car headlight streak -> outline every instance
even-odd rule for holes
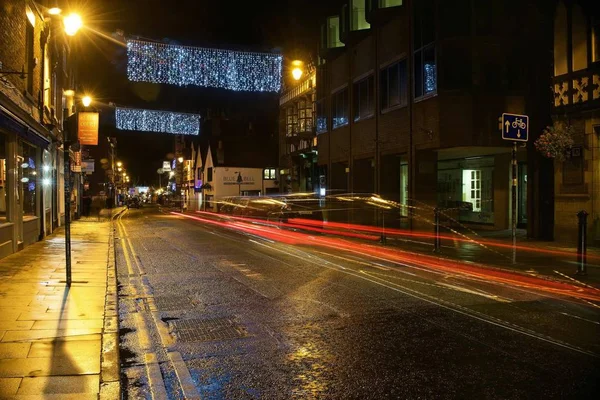
[[[192,85],[206,87],[220,88],[237,91],[277,92],[281,89],[282,56],[278,54],[246,52],[207,48],[172,45],[135,40],[127,40],[128,67],[127,72],[129,80],[145,82],[171,84],[181,86]]]
[[[134,109],[117,107],[115,113],[117,129],[124,130],[141,131],[189,135],[198,135],[200,128],[200,115],[156,110]]]

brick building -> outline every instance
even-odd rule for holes
[[[5,0],[0,3],[0,229],[0,257],[10,254],[50,233],[59,224],[64,213],[63,193],[64,179],[62,157],[62,126],[64,119],[73,107],[73,76],[69,67],[70,52],[59,15],[51,15],[48,6],[56,6],[45,1]]]
[[[433,207],[438,206],[455,210],[455,216],[461,223],[486,229],[507,229],[510,225],[511,143],[502,141],[497,119],[504,112],[529,114],[532,139],[548,121],[549,87],[550,43],[543,35],[547,32],[545,10],[534,1],[525,2],[460,0],[450,2],[434,0],[350,0],[345,2],[339,14],[328,17],[322,27],[316,82],[316,126],[320,180],[329,192],[376,192],[405,206],[396,225],[428,229]],[[529,144],[518,149],[518,223],[533,236],[543,236],[552,220],[541,217],[552,210],[552,204],[540,205],[548,186],[539,183],[553,179],[542,169],[543,162]]]

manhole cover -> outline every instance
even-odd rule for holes
[[[225,318],[220,318],[216,319],[200,320],[195,319],[189,320],[177,320],[170,323],[179,340],[199,342],[200,341],[217,341],[241,338],[248,336],[245,328]]]
[[[190,301],[188,297],[184,296],[165,296],[163,297],[155,297],[154,301],[158,309],[162,311],[174,311],[178,310],[189,309],[193,307],[193,305]]]

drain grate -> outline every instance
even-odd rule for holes
[[[186,320],[177,320],[170,323],[179,340],[191,342],[208,341],[217,341],[234,339],[246,337],[247,333],[246,329],[242,326],[226,318],[219,318],[215,319],[201,320],[196,319]]]
[[[190,300],[187,296],[164,296],[162,297],[155,297],[154,301],[157,307],[161,311],[175,311],[180,310],[189,309],[194,307]]]

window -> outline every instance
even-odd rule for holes
[[[403,2],[403,0],[379,0],[379,7],[382,8],[386,8],[398,6],[402,6]]]
[[[312,101],[302,99],[298,103],[298,117],[297,132],[313,132],[313,105]]]
[[[207,169],[207,182],[212,182],[213,178],[213,168],[211,167]]]
[[[27,92],[33,95],[33,80],[34,76],[33,71],[35,66],[34,63],[34,28],[35,18],[28,6],[27,11],[28,23],[26,23],[26,54],[27,84]],[[33,16],[33,22],[31,21]]]
[[[365,8],[365,2],[368,0],[352,0],[351,3],[351,30],[353,31],[366,29],[370,29],[370,24],[366,21]]]
[[[22,206],[23,215],[35,216],[37,208],[36,205],[36,197],[37,165],[36,148],[24,142],[20,142],[20,150],[18,158],[22,199],[23,199]]]
[[[292,107],[290,107],[286,109],[286,136],[290,137],[291,136],[295,135],[297,131],[297,124],[298,116],[296,107],[295,105]]]
[[[406,60],[402,60],[387,67],[380,72],[380,76],[381,110],[389,109],[393,107],[406,105],[408,100],[407,89],[407,75]]]
[[[370,76],[359,81],[354,84],[353,94],[354,114],[354,121],[356,121],[367,118],[373,115],[374,107],[374,97],[373,92],[374,78],[372,74]]]
[[[325,105],[325,100],[323,99],[316,102],[316,114],[317,112],[316,121],[316,130],[317,134],[327,132],[328,129],[327,124],[327,111]]]
[[[581,70],[587,68],[587,37],[588,33],[587,22],[587,18],[584,14],[581,6],[574,4],[572,8],[572,70],[575,71]]]
[[[415,52],[414,53],[414,67],[415,81],[414,96],[417,98],[437,92],[437,76],[435,54],[435,49],[434,0],[424,0],[424,1],[415,3],[414,12],[414,36],[413,34]]]
[[[596,62],[600,61],[600,17],[592,17],[592,30],[591,35],[592,33],[591,42],[592,62]]]
[[[564,4],[561,0],[557,5],[554,22],[554,75],[557,76],[565,74],[568,72],[567,63],[567,12]]]
[[[263,174],[263,179],[266,180],[275,180],[276,178],[276,169],[272,168],[268,169],[264,169]]]
[[[348,91],[346,87],[332,95],[333,105],[333,127],[334,129],[348,124]]]
[[[469,159],[447,160],[438,161],[437,182],[437,202],[438,206],[446,208],[451,215],[460,222],[490,224],[494,224],[494,167],[495,161],[493,156],[485,156]]]

